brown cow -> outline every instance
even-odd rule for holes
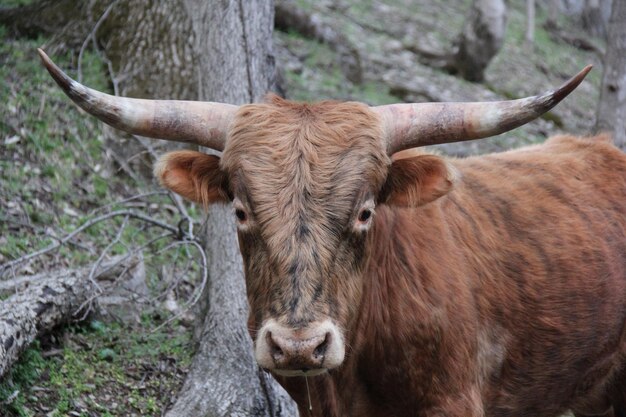
[[[457,160],[421,153],[411,149],[422,145],[483,137],[509,130],[546,112],[581,82],[587,69],[555,92],[516,101],[492,103],[403,104],[371,108],[359,103],[295,103],[271,96],[266,103],[237,107],[212,103],[168,102],[127,99],[100,94],[71,80],[42,54],[46,66],[65,92],[83,108],[116,127],[141,135],[190,141],[224,151],[221,158],[190,151],[169,152],[157,164],[156,173],[164,185],[197,203],[232,202],[244,262],[250,311],[249,324],[259,365],[271,371],[297,402],[302,416],[512,416],[555,417],[569,409],[581,415],[626,415],[626,157],[603,136],[586,139],[562,136],[548,140],[545,144],[499,154]]]

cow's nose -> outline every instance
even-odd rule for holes
[[[332,340],[332,336],[330,332],[307,338],[285,337],[268,331],[266,335],[266,340],[272,359],[277,367],[283,369],[306,370],[321,368],[323,365],[327,348]]]
[[[255,343],[255,354],[257,361],[261,367],[285,376],[297,376],[305,372],[309,375],[314,375],[342,365],[345,353],[345,347],[342,334],[338,327],[328,320],[311,323],[304,327],[295,329],[281,324],[271,318],[259,329]]]

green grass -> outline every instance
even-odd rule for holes
[[[5,404],[6,412],[13,416],[28,417],[32,415],[26,405],[27,399],[27,395],[25,394],[41,375],[46,366],[45,360],[42,358],[38,340],[36,341],[22,354],[21,358],[0,381],[0,404]]]
[[[130,208],[116,201],[156,189],[148,180],[137,182],[109,168],[102,124],[79,110],[59,89],[40,63],[36,48],[46,43],[46,39],[13,39],[0,27],[0,114],[0,264],[43,248],[56,241],[52,236],[62,237],[96,216],[107,212],[100,207],[109,205],[108,211]],[[54,332],[55,343],[37,343],[27,350],[0,385],[0,404],[12,398],[7,406],[0,405],[0,416],[19,416],[50,415],[86,415],[125,416],[133,414],[157,417],[175,395],[190,360],[190,332],[175,323],[156,332],[149,332],[170,313],[159,312],[160,300],[150,308],[140,325],[93,322],[88,326]],[[16,268],[15,275],[30,274],[62,267],[92,264],[117,235],[125,219],[117,217],[89,227],[68,245]],[[144,250],[147,283],[151,296],[161,296],[168,283],[164,281],[164,266],[182,282],[175,290],[180,305],[190,298],[199,269],[195,262],[182,271],[189,258],[181,245],[164,251],[172,238],[155,242]],[[162,234],[163,230],[130,219],[117,242],[109,248],[108,255],[126,253],[129,247],[138,247]],[[93,88],[110,92],[105,66],[94,52],[86,51],[82,64],[83,82]],[[154,195],[133,202],[143,204],[135,209],[174,226],[181,220],[178,215],[162,208],[173,204],[166,195]],[[77,78],[76,55],[53,53],[50,57],[72,77]],[[203,214],[197,207],[188,207],[189,213],[197,219]],[[49,356],[43,353],[58,349],[59,353]]]
[[[11,8],[28,5],[32,3],[33,3],[34,0],[2,0],[2,2],[0,2],[0,7],[7,8]]]
[[[153,187],[148,181],[136,183],[124,176],[113,175],[114,166],[108,167],[102,124],[78,110],[56,85],[40,63],[36,50],[46,40],[8,39],[5,30],[0,25],[0,69],[0,101],[4,117],[0,121],[0,200],[9,207],[0,211],[0,264],[24,254],[44,248],[54,240],[45,235],[63,236],[93,217],[92,212],[99,207],[133,195],[148,191]],[[87,51],[84,55],[82,64],[83,82],[93,88],[110,92],[104,65],[95,53]],[[92,239],[82,243],[96,251],[113,239],[122,222],[121,217],[107,222],[97,224],[86,230],[82,236]],[[142,244],[161,231],[151,229],[144,233],[142,223],[130,221],[124,233],[120,244],[114,247],[112,253],[119,253],[125,245]],[[76,57],[68,54],[56,54],[51,58],[72,77],[76,77]],[[70,262],[87,260],[84,253],[75,248],[62,250]],[[158,207],[172,202],[166,196],[153,196],[148,202]],[[50,258],[43,257],[31,267],[37,269],[54,267]],[[167,213],[155,212],[150,214],[158,217]],[[179,219],[166,218],[175,225]]]
[[[48,409],[47,413],[54,416],[64,416],[71,412],[81,415],[94,415],[124,416],[134,413],[147,416],[158,415],[167,404],[168,399],[161,396],[163,391],[176,391],[182,379],[173,379],[165,387],[162,380],[156,377],[161,372],[176,372],[189,366],[191,358],[191,340],[188,332],[151,333],[150,329],[156,324],[152,318],[146,317],[139,327],[130,327],[114,323],[107,324],[95,320],[84,326],[67,328],[66,344],[60,351],[50,358],[43,358],[44,351],[37,341],[25,353],[0,384],[0,403],[10,400],[6,406],[6,416],[33,417],[42,405]],[[157,370],[157,366],[163,366],[164,370]]]
[[[588,64],[585,53],[581,53],[579,49],[561,42],[555,42],[543,25],[547,17],[542,8],[538,8],[535,24],[533,49],[531,53],[533,59],[544,64],[551,72],[558,73],[562,72],[569,73],[576,72]],[[506,38],[505,42],[511,45],[515,45],[521,48],[525,42],[525,38],[526,22],[524,13],[520,10],[512,9],[509,15],[509,19],[507,25]],[[600,74],[589,74],[588,80],[598,85],[600,81]]]
[[[0,187],[0,200],[11,202],[21,209],[22,221],[37,227],[47,227],[54,221],[71,227],[77,222],[62,210],[66,207],[78,211],[96,207],[103,197],[110,197],[101,184],[106,181],[99,173],[85,171],[85,166],[96,166],[95,160],[103,155],[101,128],[95,121],[82,115],[73,108],[63,94],[53,83],[39,62],[35,49],[45,40],[20,40],[6,39],[0,46],[0,78],[6,81],[0,86],[0,102],[8,116],[0,121],[0,141],[4,142],[10,138],[18,139],[5,145],[0,152],[0,165],[2,180]],[[25,232],[20,244],[19,233],[8,233],[9,222],[0,222],[0,235],[12,235],[14,239],[3,246],[2,253],[10,258],[27,248],[34,250],[39,249],[49,243],[42,239],[27,240]],[[103,67],[96,60],[93,54],[87,53],[83,64],[86,81],[97,88],[105,88]],[[86,174],[99,184],[98,193],[90,193],[77,187],[73,179],[82,179]],[[54,56],[58,64],[74,76],[71,56]],[[0,37],[6,38],[4,30],[0,29]]]
[[[514,51],[513,54],[502,53],[494,58],[494,66],[503,60],[518,60],[533,69],[532,65],[540,64],[552,74],[573,75],[589,63],[589,54],[563,42],[558,42],[553,39],[543,25],[547,19],[546,11],[542,8],[537,8],[537,13],[535,21],[534,40],[532,50],[528,51],[525,47],[526,15],[522,7],[509,7],[504,49]],[[599,71],[593,71],[586,77],[586,82],[590,82],[595,86],[599,87],[601,82],[601,75]],[[571,22],[564,21],[561,15],[561,25],[566,28],[572,26]],[[603,41],[594,39],[598,44],[603,46]],[[521,6],[517,4],[512,6]]]

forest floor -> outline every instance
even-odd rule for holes
[[[359,100],[373,105],[402,101],[466,101],[508,99],[536,94],[557,86],[590,62],[596,66],[581,87],[546,117],[514,131],[486,141],[441,147],[444,153],[460,156],[510,148],[538,142],[557,132],[588,133],[593,125],[602,69],[598,55],[555,40],[543,27],[546,11],[538,9],[534,48],[524,45],[523,1],[511,1],[504,48],[487,70],[484,84],[473,84],[422,64],[417,49],[448,50],[461,29],[469,3],[463,0],[440,2],[417,0],[357,1],[298,0],[298,5],[344,35],[360,56],[363,82],[355,84],[345,72],[336,52],[325,44],[304,37],[295,31],[275,32],[275,51],[287,97],[300,100],[335,99]],[[62,328],[33,345],[9,374],[0,380],[0,416],[160,416],[177,394],[190,362],[193,346],[191,333],[192,313],[158,328],[192,299],[200,278],[196,256],[170,236],[160,239],[161,230],[120,216],[92,226],[62,248],[24,263],[0,279],[33,274],[58,268],[93,263],[104,251],[111,256],[127,252],[128,248],[143,246],[147,300],[138,312],[108,311]],[[50,244],[101,213],[122,209],[138,210],[175,227],[182,220],[173,200],[152,181],[125,175],[113,161],[105,145],[102,125],[77,110],[58,89],[40,65],[35,49],[47,43],[46,39],[13,39],[0,27],[0,178],[0,265]],[[82,58],[83,83],[110,92],[106,68],[96,52],[88,51]],[[72,76],[77,77],[77,52],[53,58]],[[186,211],[200,224],[203,211],[189,204]],[[577,31],[564,15],[560,26]]]

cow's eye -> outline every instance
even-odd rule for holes
[[[249,221],[249,217],[248,213],[243,204],[237,197],[233,202],[233,212],[240,230],[243,227],[248,225]]]
[[[245,212],[241,209],[235,209],[235,215],[238,221],[242,223],[246,221],[247,220],[247,216]]]
[[[367,200],[361,207],[356,217],[355,226],[356,230],[360,231],[364,231],[368,230],[372,220],[374,213],[374,204],[373,200]]]
[[[372,211],[369,209],[364,209],[359,213],[358,220],[362,223],[363,223],[367,222],[370,218],[372,214]]]

